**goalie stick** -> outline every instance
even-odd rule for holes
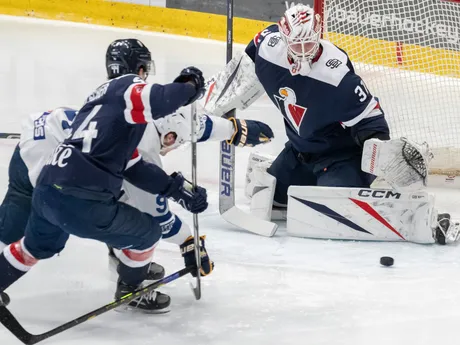
[[[269,237],[273,236],[277,229],[277,224],[260,219],[244,212],[235,205],[235,194],[234,189],[235,183],[234,179],[235,175],[235,148],[224,140],[220,144],[219,193],[219,212],[224,219],[231,224],[256,234]],[[227,63],[232,60],[233,28],[233,0],[227,0],[227,40],[226,44],[227,50],[227,55],[226,57]],[[235,117],[235,109],[222,116],[225,118]]]
[[[0,321],[14,336],[27,345],[35,344],[72,328],[98,316],[118,307],[122,305],[126,304],[139,297],[147,294],[163,285],[167,284],[191,272],[196,267],[185,267],[179,271],[155,282],[133,293],[131,293],[75,319],[53,329],[44,333],[38,334],[32,334],[25,330],[23,327],[7,308],[2,306],[0,308]]]
[[[201,299],[201,265],[200,244],[198,214],[194,213],[193,216],[194,240],[194,247],[196,262],[196,284],[195,288],[192,284],[192,289],[194,293],[196,300]],[[191,130],[192,160],[192,187],[195,191],[197,184],[197,137],[196,133],[197,119],[196,103],[194,102],[191,106],[191,124],[192,132]]]

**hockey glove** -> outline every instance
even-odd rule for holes
[[[185,265],[187,267],[196,267],[196,260],[194,248],[195,248],[194,243],[194,239],[191,235],[180,247],[181,253],[184,259]],[[200,246],[201,268],[201,276],[207,276],[213,271],[214,267],[214,262],[210,260],[207,252],[205,246],[205,236],[200,236]],[[196,271],[192,271],[191,274],[196,278]]]
[[[172,181],[167,189],[162,195],[169,198],[178,203],[184,208],[189,211],[193,213],[200,213],[206,210],[208,206],[206,189],[198,186],[193,190],[191,183],[184,178],[181,173],[176,173],[176,172],[171,175]]]
[[[182,70],[180,74],[173,82],[183,83],[192,82],[194,85],[196,90],[196,94],[190,99],[186,105],[193,103],[197,100],[202,98],[205,92],[205,82],[203,76],[202,71],[195,67],[191,66],[186,68]]]
[[[242,147],[246,146],[250,147],[270,142],[274,137],[273,132],[269,126],[262,122],[251,120],[237,119],[233,118],[228,119],[233,122],[235,131],[230,140],[226,140],[228,144],[232,144],[236,146]]]

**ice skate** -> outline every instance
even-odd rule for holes
[[[166,313],[170,311],[169,307],[171,300],[169,296],[157,291],[153,291],[145,295],[137,298],[132,301],[128,304],[120,307],[115,310],[119,311],[123,311],[132,310],[150,314],[157,314]],[[126,295],[130,294],[141,288],[141,286],[131,286],[119,281],[117,284],[117,290],[115,294],[115,298],[117,299],[121,298]]]

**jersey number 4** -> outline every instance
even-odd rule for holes
[[[103,105],[96,105],[81,124],[72,136],[72,139],[83,139],[82,152],[85,153],[89,153],[91,150],[92,140],[97,138],[98,130],[96,129],[97,125],[97,121],[90,121],[95,117]]]

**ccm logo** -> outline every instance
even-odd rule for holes
[[[358,192],[358,196],[365,197],[381,198],[390,199],[399,199],[401,196],[401,194],[396,192],[385,190],[384,190],[363,189]]]

